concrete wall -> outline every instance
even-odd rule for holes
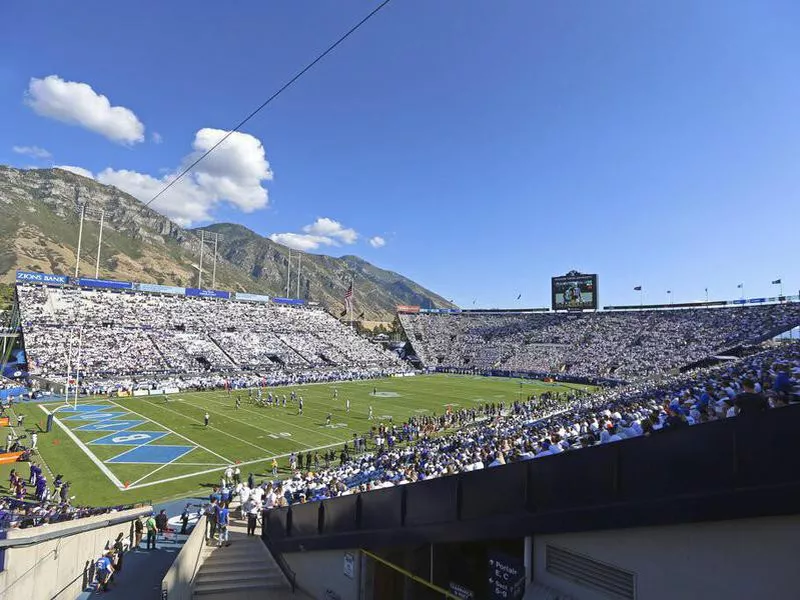
[[[136,509],[26,529],[12,529],[7,532],[6,539],[24,542],[44,533],[59,532],[62,536],[23,547],[9,547],[5,549],[3,570],[0,574],[0,598],[73,600],[89,582],[88,577],[94,573],[94,564],[109,543],[113,543],[120,532],[129,539],[132,520],[139,515],[150,512],[149,508],[145,510]],[[97,529],[70,535],[66,533],[87,525],[98,525]],[[102,525],[112,519],[116,520],[125,517],[126,521],[113,525]]]
[[[357,550],[333,550],[308,552],[284,553],[284,557],[289,566],[296,574],[296,581],[298,588],[316,600],[359,600],[359,595],[361,572],[361,553]],[[353,557],[353,579],[344,574],[345,557],[346,553]]]
[[[202,554],[205,544],[206,516],[202,515],[178,554],[169,570],[162,581],[162,595],[165,590],[169,600],[190,600],[192,596],[192,582],[202,563]]]
[[[636,598],[642,600],[703,600],[714,598],[750,600],[754,598],[788,599],[800,597],[800,589],[796,574],[800,534],[800,516],[725,521],[677,526],[534,536],[534,580],[553,587],[582,600],[607,600],[608,596],[546,572],[546,544],[569,550],[636,574]]]

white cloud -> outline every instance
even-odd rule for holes
[[[163,141],[163,136],[159,133],[155,131],[151,133],[151,141],[155,144],[161,144]]]
[[[33,109],[37,114],[70,124],[80,126],[102,135],[112,141],[126,144],[130,144],[144,141],[144,126],[132,110],[122,106],[112,106],[107,97],[94,91],[91,86],[85,83],[66,81],[54,74],[43,79],[31,78],[24,102]]]
[[[12,149],[15,153],[28,156],[34,158],[43,159],[47,159],[52,158],[51,153],[45,149],[41,148],[37,146],[13,146]]]
[[[331,245],[331,239],[323,236],[318,236],[305,234],[291,233],[280,233],[270,235],[269,238],[275,242],[293,249],[304,251],[309,251],[318,249],[321,245]]]
[[[262,185],[264,181],[272,180],[273,175],[260,140],[248,134],[235,132],[201,162],[189,173],[153,202],[151,207],[183,226],[211,220],[213,208],[222,202],[226,202],[247,213],[266,207],[269,201],[267,191]],[[144,202],[149,201],[182,170],[219,141],[227,133],[222,130],[206,128],[197,131],[193,145],[193,152],[186,156],[179,167],[157,177],[131,170],[107,168],[97,174],[97,180],[105,184],[113,185]]]
[[[358,234],[354,229],[346,228],[338,221],[325,217],[319,217],[313,223],[302,228],[304,233],[277,233],[269,236],[271,240],[291,248],[304,251],[316,250],[322,246],[339,246],[343,243],[351,245],[359,238]]]
[[[75,166],[63,165],[59,165],[55,167],[55,168],[70,172],[79,175],[92,179],[94,179],[94,176],[92,172],[84,168]]]
[[[369,244],[374,248],[380,248],[386,245],[386,241],[383,237],[379,236],[375,236],[369,239]]]
[[[327,237],[346,244],[354,244],[358,237],[357,232],[353,229],[343,227],[340,222],[334,220],[326,217],[316,218],[314,224],[303,226],[303,231],[309,234]]]

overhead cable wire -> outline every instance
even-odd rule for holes
[[[249,121],[324,58],[392,1],[385,0],[341,36],[323,52],[299,71],[289,80],[254,110],[237,124],[234,128],[230,130],[216,143],[182,171],[149,200],[144,205],[148,206],[179,181],[234,133],[238,131]]]

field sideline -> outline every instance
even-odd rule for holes
[[[568,388],[543,382],[439,374],[413,377],[273,388],[279,396],[295,391],[304,398],[304,415],[298,415],[297,403],[277,408],[261,407],[249,402],[247,390],[178,393],[164,396],[103,399],[99,397],[80,399],[78,409],[59,408],[51,434],[39,432],[39,453],[52,475],[45,469],[49,481],[58,472],[71,482],[76,503],[102,505],[148,500],[158,501],[195,494],[210,487],[227,465],[239,462],[244,479],[252,471],[259,482],[271,476],[271,461],[276,456],[282,477],[289,476],[288,455],[297,451],[340,449],[344,442],[391,418],[398,424],[411,415],[441,414],[449,404],[456,408],[495,402],[512,402],[518,398],[547,391],[562,391]],[[25,417],[24,428],[29,432],[45,427],[46,413],[64,405],[27,402],[13,408]],[[202,419],[207,411],[211,418],[206,429]],[[374,421],[368,421],[369,406],[373,407]],[[235,409],[236,396],[241,396],[241,409]],[[347,398],[351,403],[350,413],[344,411]],[[328,413],[332,416],[331,426],[325,426]],[[333,398],[333,389],[338,388],[338,399]]]

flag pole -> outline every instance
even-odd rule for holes
[[[350,287],[353,292],[349,298],[348,300],[349,316],[349,320],[352,327],[352,323],[353,319],[352,320],[354,289],[354,281],[352,278],[351,281]]]

